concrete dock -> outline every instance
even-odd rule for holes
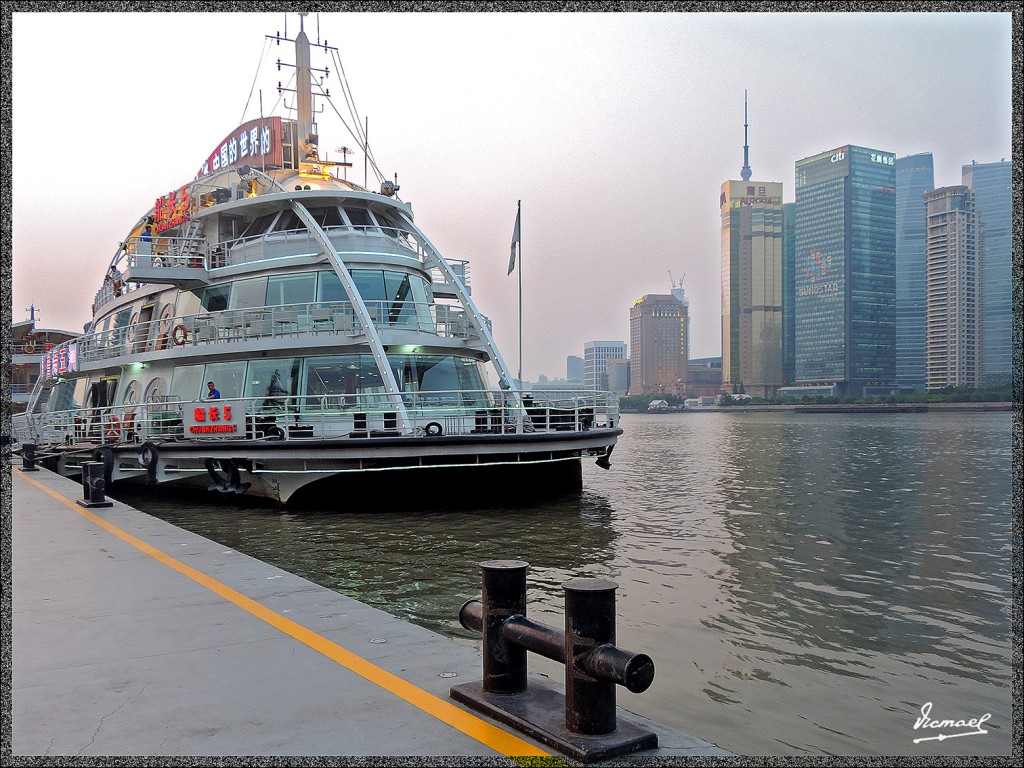
[[[12,690],[12,755],[239,756],[307,755],[477,757],[491,758],[554,755],[551,749],[471,712],[448,697],[451,685],[481,679],[480,651],[399,619],[117,502],[110,508],[85,509],[74,502],[83,496],[80,484],[46,471],[27,473],[12,468]],[[619,714],[658,733],[660,749],[612,760],[617,764],[654,757],[727,755],[715,746],[622,710]]]

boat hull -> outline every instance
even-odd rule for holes
[[[296,507],[324,509],[373,509],[445,506],[487,505],[484,499],[529,498],[578,491],[582,486],[581,459],[590,456],[606,464],[621,428],[597,428],[583,431],[541,433],[324,439],[266,439],[223,442],[209,441],[171,441],[113,445],[80,449],[70,446],[51,459],[54,469],[67,476],[80,475],[82,462],[102,461],[110,483],[209,491],[214,494],[259,497]]]

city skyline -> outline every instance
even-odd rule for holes
[[[492,324],[505,360],[518,358],[516,276],[505,275],[517,199],[523,199],[524,379],[563,376],[566,355],[581,355],[586,340],[628,338],[628,310],[635,298],[669,291],[669,272],[683,281],[690,303],[693,357],[720,356],[720,220],[717,207],[721,179],[736,178],[743,163],[743,90],[748,91],[750,159],[754,178],[783,183],[784,201],[792,201],[795,161],[846,144],[882,147],[898,156],[932,152],[936,186],[960,183],[961,165],[1010,157],[1010,14],[671,13],[667,14],[329,14],[308,17],[307,28],[337,46],[361,113],[369,117],[370,143],[386,177],[398,174],[402,198],[412,202],[418,223],[447,257],[471,261],[474,300]],[[284,14],[13,14],[13,321],[31,304],[42,308],[41,326],[77,330],[88,319],[89,303],[120,240],[156,197],[188,181],[219,138],[238,124],[251,89],[250,117],[259,104],[253,77],[266,34],[284,31]],[[329,153],[351,141],[325,113],[320,131]],[[221,41],[200,57],[180,56],[184,45],[199,37]],[[70,150],[76,157],[73,173],[46,172]],[[174,119],[198,110],[206,117],[200,125]],[[277,91],[261,80],[267,113]],[[362,181],[362,159],[358,156],[348,177]],[[930,96],[931,83],[942,81],[942,100]],[[97,103],[112,117],[95,121]],[[295,14],[288,18],[290,36],[298,30]],[[285,48],[273,48],[265,58],[271,63]]]

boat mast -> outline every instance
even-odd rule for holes
[[[299,13],[300,19],[300,31],[295,41],[296,57],[296,85],[298,124],[298,144],[300,148],[300,163],[308,161],[316,162],[317,158],[318,135],[314,133],[311,80],[310,51],[310,44],[303,27],[303,20],[307,13]]]

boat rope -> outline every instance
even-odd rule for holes
[[[259,60],[250,90],[241,118],[238,123],[240,125],[245,122],[245,116],[248,111],[259,75],[269,51],[270,45],[270,38],[265,37],[265,44]]]
[[[329,97],[328,101],[352,137],[364,150],[370,165],[372,167],[378,181],[382,182],[385,178],[369,146],[363,126],[363,122],[355,105],[355,101],[350,88],[344,68],[337,50],[332,49],[331,53],[337,70],[339,72],[342,91],[347,106],[355,124],[355,133],[349,126]]]

